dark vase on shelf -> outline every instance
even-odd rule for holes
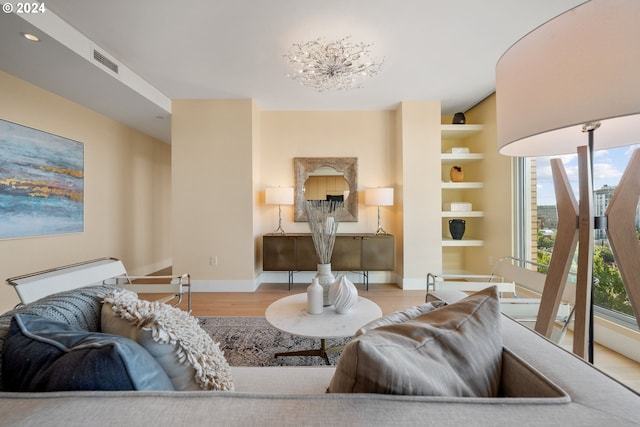
[[[463,236],[465,231],[466,221],[462,219],[450,219],[449,222],[449,230],[451,235],[454,240],[461,240]]]
[[[466,118],[464,114],[465,113],[459,112],[457,113],[455,113],[452,122],[452,124],[465,124],[466,122]]]

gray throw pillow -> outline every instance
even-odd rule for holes
[[[392,324],[402,323],[415,318],[416,317],[446,305],[446,303],[442,301],[434,301],[407,308],[376,319],[368,323],[359,329],[355,334],[356,337],[363,334],[368,331],[375,328]]]
[[[413,319],[375,328],[355,338],[344,348],[328,390],[333,393],[378,393],[408,395],[472,397],[497,397],[499,387],[502,361],[502,344],[501,323],[497,290],[495,286],[473,294],[460,301],[418,316]]]

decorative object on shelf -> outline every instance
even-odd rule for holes
[[[464,178],[464,174],[463,170],[461,166],[452,166],[450,170],[450,178],[452,182],[462,182]]]
[[[345,275],[341,275],[337,281],[330,287],[329,294],[329,302],[334,305],[335,311],[339,314],[347,314],[358,301],[358,292],[355,286]]]
[[[450,211],[455,212],[468,212],[472,211],[472,204],[468,202],[451,202],[450,205]]]
[[[294,191],[293,187],[269,187],[265,189],[265,203],[268,205],[272,205],[277,204],[279,208],[279,219],[278,228],[271,234],[285,234],[282,224],[281,205],[294,205]]]
[[[592,307],[594,227],[605,230],[638,324],[640,320],[640,250],[634,224],[640,193],[640,150],[636,148],[603,217],[594,217],[592,160],[594,151],[636,144],[640,133],[640,85],[636,84],[640,70],[640,51],[637,47],[640,31],[636,17],[640,15],[640,2],[634,0],[620,1],[612,8],[605,0],[594,0],[584,3],[534,29],[506,51],[496,66],[498,147],[501,154],[520,157],[531,157],[578,153],[579,202],[575,197],[561,160],[552,159],[552,167],[558,210],[558,229],[535,329],[543,335],[550,336],[577,242],[578,256],[573,352],[593,362],[593,312]],[[597,52],[597,62],[584,55],[586,45],[589,52]],[[530,66],[522,67],[523,57]]]
[[[384,61],[378,61],[372,55],[370,50],[371,44],[360,43],[352,43],[349,36],[335,41],[326,41],[320,38],[302,43],[293,44],[291,50],[282,56],[294,70],[287,76],[302,85],[313,88],[320,92],[331,90],[346,90],[362,87],[362,81],[379,73]]]
[[[376,234],[389,234],[381,227],[381,221],[380,206],[392,206],[394,201],[394,188],[370,188],[365,190],[365,204],[368,205],[377,206],[378,210],[378,225],[377,229]]]
[[[451,235],[454,240],[461,240],[465,232],[466,225],[466,221],[463,219],[450,219],[449,222],[449,230]]]
[[[465,124],[466,122],[466,118],[464,114],[465,113],[460,112],[456,112],[453,117],[452,124]]]
[[[323,311],[323,288],[320,284],[318,278],[313,278],[311,284],[307,288],[307,311],[311,314],[321,314]]]
[[[454,154],[468,154],[470,151],[468,147],[452,147],[451,149],[451,153]]]
[[[335,282],[335,278],[331,271],[331,257],[333,250],[336,235],[339,222],[337,213],[345,206],[343,202],[319,200],[306,201],[306,208],[309,226],[311,230],[312,238],[318,259],[317,272],[316,277],[323,288],[323,305],[326,306],[330,305],[328,295],[329,288]]]

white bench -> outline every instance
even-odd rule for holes
[[[93,285],[108,284],[114,285],[140,293],[167,293],[171,295],[160,300],[165,303],[175,299],[174,305],[180,304],[186,287],[188,311],[191,311],[191,291],[189,274],[177,276],[131,276],[127,274],[125,267],[121,260],[114,258],[101,258],[74,264],[50,269],[6,279],[6,283],[13,286],[20,299],[21,304],[27,304],[52,294]]]
[[[432,292],[438,297],[438,292],[445,292],[449,290],[455,290],[467,292],[475,292],[492,285],[497,285],[500,296],[501,311],[521,323],[534,328],[540,306],[540,299],[544,289],[546,274],[537,271],[539,267],[547,267],[540,264],[511,257],[504,257],[497,262],[492,273],[488,275],[451,274],[435,275],[431,273],[427,275],[427,293]],[[555,342],[561,341],[573,318],[575,302],[575,274],[570,274],[563,293],[562,300],[555,319],[556,325],[550,338]]]

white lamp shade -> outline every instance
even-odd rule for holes
[[[293,187],[269,187],[265,189],[265,204],[294,205],[294,191]]]
[[[640,0],[591,0],[553,19],[532,31],[507,50],[497,63],[496,72],[497,138],[500,153],[512,156],[542,156],[575,153],[577,147],[587,145],[588,138],[581,125],[600,120],[601,126],[595,133],[595,150],[640,143]]]
[[[392,206],[394,201],[394,193],[393,188],[370,188],[365,190],[365,204],[369,205],[380,206]]]

